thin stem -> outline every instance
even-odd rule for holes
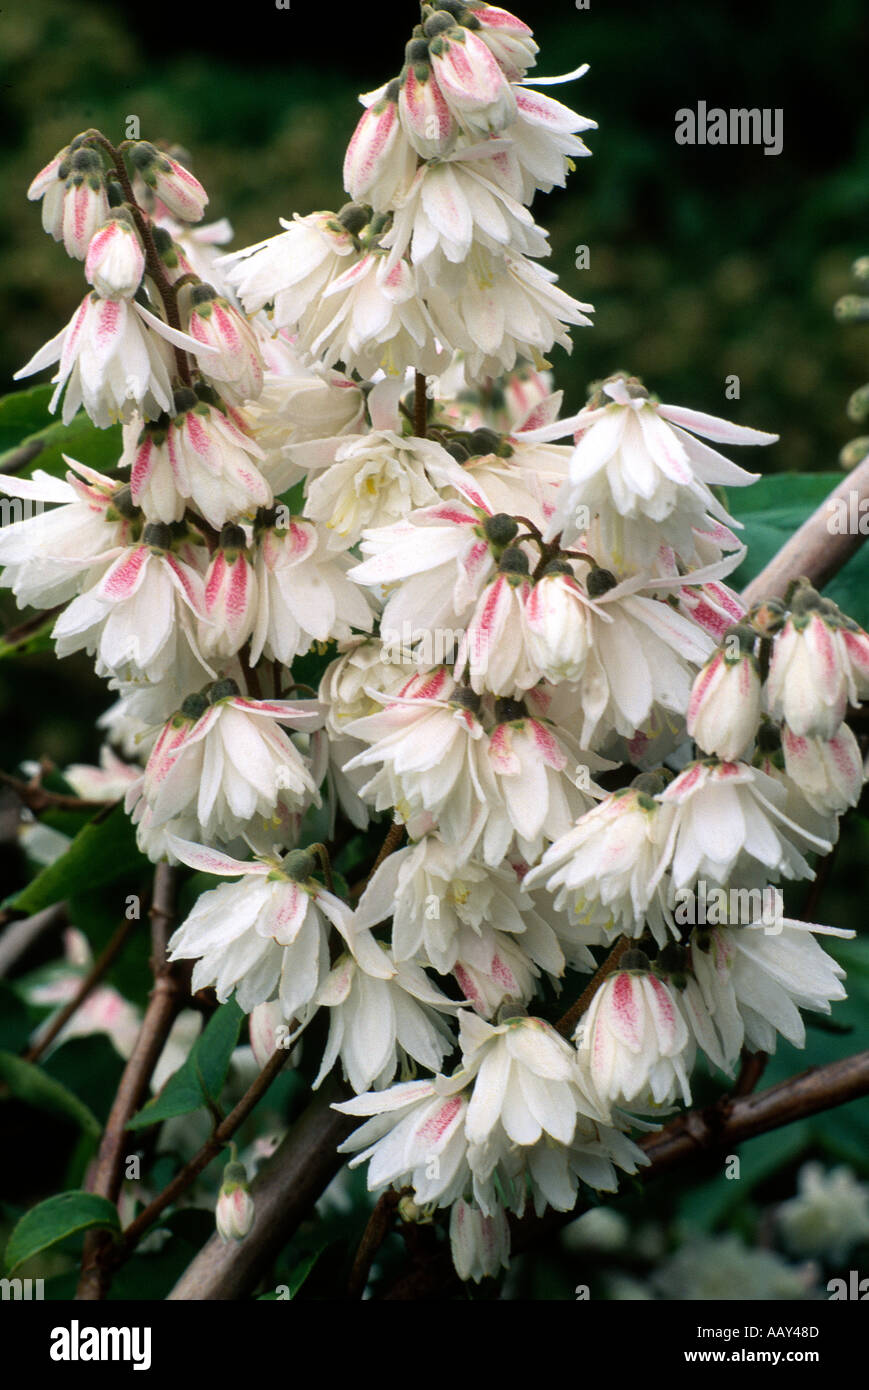
[[[414,436],[425,439],[427,432],[428,403],[426,391],[426,378],[424,374],[416,371],[415,376],[414,403]]]
[[[175,871],[166,864],[159,864],[155,872],[151,914],[152,926],[152,959],[155,981],[139,1034],[125,1069],[108,1117],[100,1146],[91,1190],[113,1202],[117,1202],[121,1189],[128,1138],[126,1132],[128,1122],[144,1101],[153,1072],[158,1062],[175,1019],[189,996],[190,962],[171,966],[166,960],[166,944],[174,903]],[[104,1298],[109,1286],[112,1239],[103,1232],[91,1232],[86,1240],[76,1298],[93,1301]]]
[[[0,770],[0,783],[9,786],[30,810],[37,815],[48,809],[69,810],[88,810],[94,812],[116,804],[117,799],[104,801],[86,800],[71,794],[54,793],[42,787],[38,781],[27,782]]]
[[[373,1260],[390,1231],[401,1194],[396,1189],[390,1188],[381,1195],[370,1216],[355,1256],[347,1287],[347,1298],[352,1299],[360,1299],[364,1292]]]
[[[153,1199],[123,1232],[120,1243],[113,1252],[112,1262],[113,1268],[129,1257],[140,1239],[172,1203],[187,1190],[199,1175],[229,1142],[267,1091],[287,1060],[287,1054],[279,1048],[273,1055],[240,1100],[228,1115],[220,1120],[211,1136],[157,1197]]]
[[[578,999],[555,1025],[557,1031],[566,1037],[570,1037],[575,1030],[576,1026],[591,1003],[599,987],[607,976],[616,969],[622,957],[632,944],[629,938],[622,936],[596,972]]]
[[[58,1013],[35,1043],[23,1055],[23,1059],[31,1063],[37,1062],[107,972],[123,948],[135,924],[133,920],[124,920],[114,932],[109,942],[82,980],[75,994]]]
[[[103,148],[109,156],[142,239],[146,260],[146,269],[161,296],[169,325],[182,332],[177,296],[177,288],[168,278],[154,240],[150,219],[137,202],[123,157],[110,141],[98,131],[92,131],[89,138]],[[173,350],[180,379],[185,386],[192,386],[192,376],[187,353],[179,347],[173,344]]]

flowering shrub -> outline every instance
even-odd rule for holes
[[[813,878],[812,855],[830,853],[864,782],[862,750],[845,717],[869,695],[869,636],[804,576],[750,605],[727,582],[746,554],[726,493],[756,479],[717,448],[773,446],[776,436],[662,401],[626,371],[593,384],[584,408],[566,416],[545,355],[593,319],[544,266],[548,237],[529,211],[536,194],[563,185],[595,124],[541,90],[583,75],[534,79],[538,48],[528,25],[495,5],[450,0],[424,7],[400,73],[367,95],[344,161],[344,206],[290,217],[262,243],[220,255],[203,220],[209,196],[181,160],[141,139],[115,146],[96,129],[78,134],[31,183],[45,229],[83,264],[89,290],[68,324],[17,375],[56,366],[51,409],[124,430],[116,465],[106,473],[69,456],[65,473],[4,474],[0,490],[40,509],[0,531],[2,581],[23,605],[50,606],[56,656],[86,651],[114,694],[102,768],[66,771],[81,800],[123,801],[140,853],[158,867],[154,920],[173,914],[166,887],[193,868],[187,904],[154,967],[181,1007],[194,997],[212,1020],[177,1060],[201,1088],[185,1112],[175,1077],[129,1123],[140,1128],[207,1105],[216,1119],[208,1156],[218,1154],[289,1058],[316,1091],[331,1073],[345,1088],[320,1106],[372,1191],[392,1189],[403,1224],[442,1226],[460,1279],[478,1281],[510,1265],[511,1217],[574,1210],[582,1191],[609,1192],[651,1163],[647,1136],[678,1106],[691,1106],[698,1052],[719,1080],[740,1076],[781,1037],[804,1044],[803,1010],[826,1012],[845,996],[843,968],[820,943],[851,932],[765,910],[782,881]],[[203,1069],[221,1048],[231,1056],[244,1013],[259,1068],[234,1125]],[[257,1238],[256,1194],[234,1152],[215,1206],[225,1246]],[[120,1194],[119,1153],[108,1133],[86,1185],[112,1205]],[[92,1234],[85,1252],[83,1295],[105,1288],[115,1260]],[[125,1235],[127,1253],[179,1193],[151,1192]],[[141,1030],[159,1058],[174,1018],[148,1008]]]

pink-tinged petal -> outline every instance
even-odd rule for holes
[[[698,411],[665,404],[657,406],[658,414],[687,430],[719,442],[750,445],[768,445],[778,441],[779,436],[743,426],[735,425],[725,420]]]
[[[501,724],[495,728],[490,738],[488,750],[490,759],[496,772],[503,776],[514,776],[522,773],[522,764],[517,754],[513,751],[511,733],[509,725]]]
[[[636,1053],[641,1050],[643,1036],[643,1012],[640,994],[640,980],[627,972],[618,972],[614,979],[605,1001],[606,1013],[606,1023],[623,1044]]]
[[[272,717],[283,723],[294,723],[322,717],[322,709],[317,701],[279,701],[257,700],[242,696],[233,696],[226,702],[233,707],[249,713]]]
[[[204,609],[203,586],[201,576],[174,555],[168,554],[163,558],[174,586],[194,614],[201,617],[206,616]]]
[[[214,849],[181,838],[169,832],[167,836],[167,843],[176,858],[188,866],[197,870],[219,876],[258,875],[267,875],[270,871],[270,866],[256,861],[241,861]]]
[[[556,771],[563,771],[567,764],[567,757],[553,733],[537,720],[529,720],[529,727],[536,747],[546,763]]]
[[[136,593],[144,578],[150,553],[147,546],[139,545],[122,553],[101,579],[95,590],[96,597],[112,602],[124,601]]]

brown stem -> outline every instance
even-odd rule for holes
[[[753,1053],[744,1048],[742,1052],[740,1070],[731,1094],[735,1098],[743,1097],[752,1093],[760,1082],[768,1060],[768,1055],[764,1052],[757,1052]]]
[[[861,515],[861,504],[869,498],[869,458],[862,461],[832,492],[786,543],[765,568],[751,581],[743,592],[743,600],[749,605],[771,597],[783,597],[790,581],[804,575],[818,588],[823,587],[847,562],[866,540],[859,527],[853,527],[853,533],[833,533],[830,528],[831,517],[838,504],[843,504],[850,517],[850,496],[856,497],[855,515]]]
[[[21,445],[10,453],[0,468],[0,473],[11,475],[18,472],[34,460],[45,448],[45,440],[35,439]]]
[[[416,371],[415,376],[414,403],[414,436],[425,439],[427,432],[428,402],[426,392],[426,378],[424,374]]]
[[[570,1037],[591,1002],[604,979],[616,969],[622,957],[632,944],[628,937],[621,937],[609,955],[601,965],[578,999],[555,1025],[557,1031],[566,1037]]]
[[[814,1068],[758,1094],[735,1099],[727,1095],[713,1106],[683,1114],[659,1131],[641,1138],[639,1144],[651,1161],[641,1172],[643,1184],[701,1153],[728,1152],[742,1142],[788,1124],[869,1094],[869,1050],[820,1068]],[[447,1251],[404,1274],[383,1297],[393,1301],[443,1299],[459,1285]],[[531,1215],[511,1222],[513,1254],[523,1253],[576,1217],[579,1207],[567,1212],[547,1211],[541,1218]]]
[[[119,1245],[115,1247],[112,1257],[113,1266],[120,1264],[130,1255],[138,1242],[164,1211],[185,1191],[231,1139],[263,1096],[286,1062],[287,1054],[279,1049],[273,1055],[231,1112],[218,1124],[210,1138],[158,1196],[152,1200],[124,1231]]]
[[[360,1299],[363,1295],[372,1263],[379,1249],[392,1227],[396,1209],[401,1195],[396,1189],[390,1188],[381,1195],[372,1212],[357,1250],[347,1287],[347,1298],[352,1299]]]
[[[6,925],[0,937],[0,978],[9,974],[37,941],[48,932],[59,930],[69,925],[69,916],[66,901],[53,905],[30,917],[21,918]]]
[[[117,800],[86,800],[75,795],[55,793],[43,788],[38,781],[27,782],[0,770],[0,783],[9,786],[29,809],[36,815],[48,809],[69,810],[79,810],[86,809],[94,812],[115,805]]]
[[[50,609],[41,611],[33,615],[22,623],[6,631],[3,635],[2,640],[5,645],[15,646],[22,642],[35,633],[50,620],[61,613],[66,605],[60,604]]]
[[[151,917],[155,982],[139,1034],[123,1074],[105,1126],[90,1190],[116,1203],[119,1197],[128,1142],[126,1126],[146,1097],[150,1080],[173,1024],[189,995],[190,964],[169,965],[165,950],[174,898],[175,871],[165,864],[159,864],[155,872]],[[82,1300],[99,1300],[105,1296],[110,1280],[111,1237],[101,1232],[91,1232],[86,1239],[81,1272],[76,1298]]]
[[[385,837],[374,863],[365,878],[360,882],[354,885],[350,891],[353,896],[359,896],[369,884],[374,874],[384,861],[400,844],[405,828],[402,822],[393,821]]]
[[[357,1121],[330,1108],[334,1101],[347,1098],[347,1090],[330,1077],[254,1180],[251,1188],[255,1210],[253,1227],[241,1243],[224,1244],[216,1233],[199,1252],[168,1297],[170,1301],[241,1299],[253,1290],[281,1248],[286,1244],[344,1161],[335,1149],[356,1126]]]
[[[162,300],[169,325],[181,332],[181,323],[177,297],[177,288],[168,278],[154,240],[150,219],[136,200],[131,181],[122,155],[107,138],[97,131],[92,131],[90,137],[106,151],[110,158],[141,237],[146,259],[146,271],[154,282]],[[186,386],[191,386],[192,378],[187,353],[177,345],[172,345],[179,377]]]
[[[24,1060],[33,1063],[37,1062],[70,1019],[74,1015],[106,973],[123,948],[135,924],[133,920],[124,920],[116,930],[107,945],[82,980],[75,994],[57,1014],[37,1041],[23,1054]]]

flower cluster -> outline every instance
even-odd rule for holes
[[[836,930],[782,916],[778,884],[814,875],[809,855],[829,850],[863,783],[862,759],[845,714],[869,693],[869,637],[806,583],[750,612],[726,581],[745,553],[720,491],[755,478],[713,447],[770,445],[776,437],[661,401],[623,372],[593,385],[585,408],[564,418],[544,355],[591,311],[559,288],[543,264],[549,242],[528,209],[536,192],[562,185],[592,123],[528,84],[538,47],[523,21],[479,0],[424,4],[400,74],[367,96],[343,166],[348,204],[283,221],[280,235],[218,258],[224,225],[196,230],[207,195],[180,161],[141,140],[117,151],[96,131],[82,133],[32,183],[47,229],[83,262],[91,290],[68,326],[22,372],[59,362],[55,403],[125,427],[117,469],[105,476],[70,459],[67,477],[3,478],[3,491],[55,509],[3,529],[0,562],[19,603],[65,604],[53,630],[59,656],[85,649],[120,698],[105,723],[136,769],[107,763],[147,855],[231,880],[203,893],[170,941],[173,959],[194,959],[193,986],[241,1004],[259,1057],[278,1025],[310,1048],[312,1018],[328,1023],[310,1075],[315,1087],[338,1064],[357,1096],[338,1108],[366,1120],[344,1147],[369,1163],[369,1186],[411,1187],[408,1220],[447,1208],[455,1264],[463,1279],[495,1274],[509,1257],[509,1214],[574,1207],[580,1182],[608,1192],[646,1160],[628,1132],[690,1097],[696,1051],[731,1076],[741,1051],[804,1041],[801,1009],[826,1010],[843,995],[842,970],[816,939]],[[566,979],[596,971],[580,1018],[546,1019]],[[253,1217],[235,1180],[222,1196],[221,1231],[240,1239]],[[364,832],[386,812],[388,837],[379,855]],[[369,871],[351,890],[331,869],[347,872]]]

